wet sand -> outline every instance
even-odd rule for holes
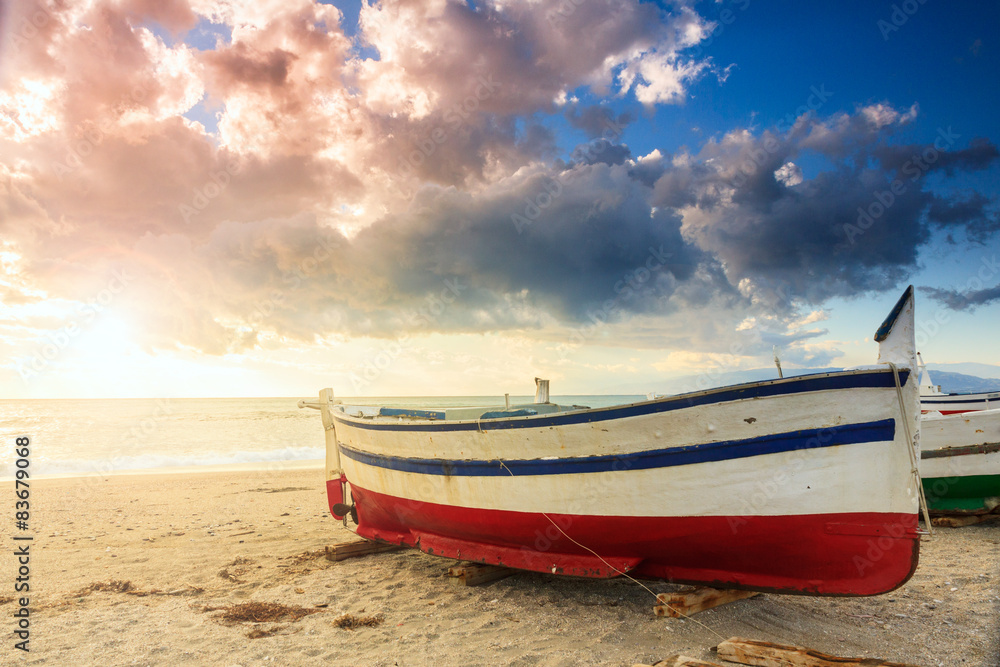
[[[546,666],[650,664],[677,652],[712,660],[711,648],[724,638],[737,636],[806,646],[837,655],[876,657],[919,665],[1000,666],[1000,521],[954,529],[939,528],[922,545],[920,566],[907,585],[885,596],[841,599],[762,595],[699,614],[691,620],[654,617],[650,593],[626,579],[592,581],[523,572],[481,587],[459,587],[445,575],[452,562],[407,549],[333,563],[323,557],[323,547],[357,538],[328,514],[321,469],[193,473],[32,480],[31,493],[31,578],[30,653],[13,650],[16,563],[9,537],[0,560],[1,665],[542,665]],[[274,603],[315,613],[264,622],[223,619],[225,610],[247,602]],[[374,618],[375,625],[344,630],[333,622],[344,614]],[[13,484],[0,484],[13,515]],[[646,582],[657,593],[680,587]]]

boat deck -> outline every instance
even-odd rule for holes
[[[590,409],[588,406],[574,405],[562,405],[551,403],[527,403],[527,404],[488,406],[471,406],[440,408],[409,408],[363,405],[348,405],[344,404],[333,406],[348,416],[379,421],[407,419],[437,421],[455,421],[523,417]]]

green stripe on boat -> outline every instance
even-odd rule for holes
[[[991,511],[1000,504],[1000,475],[977,475],[973,476],[926,478],[922,480],[924,490],[930,510],[936,512],[976,512]]]

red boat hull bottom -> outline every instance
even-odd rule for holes
[[[917,514],[852,513],[770,516],[653,517],[569,515],[471,509],[398,498],[351,486],[358,513],[358,536],[418,548],[429,554],[532,571],[597,578],[615,577],[627,572],[632,576],[664,579],[672,582],[797,594],[861,596],[889,592],[907,581],[918,564]]]

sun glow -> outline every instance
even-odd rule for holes
[[[57,129],[58,125],[58,117],[50,110],[58,88],[58,83],[48,83],[38,80],[22,80],[14,93],[0,91],[0,131],[15,141],[20,142],[43,133]]]
[[[92,326],[83,331],[74,347],[81,358],[98,367],[102,376],[108,378],[120,378],[128,375],[134,369],[136,356],[139,352],[138,346],[134,343],[132,327],[123,319],[115,316],[102,316],[97,319]]]

